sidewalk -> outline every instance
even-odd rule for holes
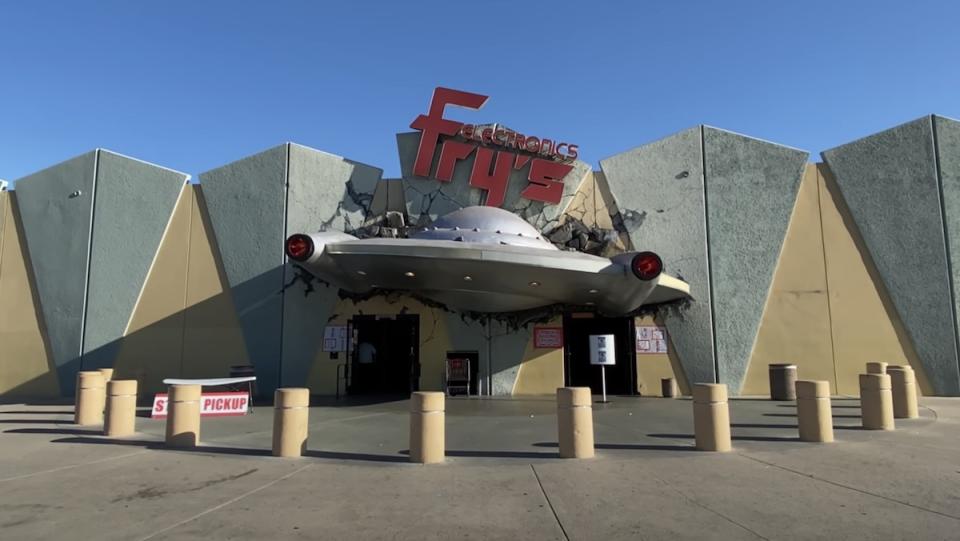
[[[0,539],[578,539],[956,539],[960,517],[960,399],[923,398],[920,420],[898,420],[896,432],[860,431],[859,402],[853,398],[833,400],[837,441],[831,445],[798,442],[794,404],[755,400],[730,401],[735,450],[727,455],[693,451],[691,403],[687,400],[617,398],[609,405],[594,405],[597,458],[583,461],[557,459],[556,422],[553,400],[450,399],[447,410],[447,463],[423,467],[407,463],[407,401],[311,408],[310,456],[291,460],[269,457],[272,411],[264,407],[247,417],[204,419],[201,436],[204,446],[191,452],[163,449],[163,421],[138,418],[138,437],[123,441],[104,439],[95,428],[73,427],[71,407],[0,405]]]

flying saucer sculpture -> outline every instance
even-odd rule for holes
[[[364,293],[376,288],[410,291],[462,311],[497,313],[519,311],[556,304],[592,305],[607,315],[626,315],[643,305],[679,299],[689,295],[689,285],[681,280],[662,274],[662,260],[652,252],[623,253],[610,259],[578,252],[562,251],[542,238],[539,231],[516,215],[498,208],[475,206],[458,210],[436,220],[432,226],[405,239],[383,238],[360,239],[341,232],[297,233],[286,240],[286,253],[290,258],[316,277],[349,292]]]

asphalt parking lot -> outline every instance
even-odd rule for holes
[[[408,463],[408,401],[324,402],[311,409],[309,453],[300,459],[270,457],[272,411],[264,406],[248,416],[203,419],[200,448],[184,452],[163,448],[164,421],[138,417],[137,436],[122,440],[106,439],[97,428],[72,426],[72,405],[0,405],[0,539],[583,539],[957,539],[960,520],[960,399],[923,398],[920,419],[898,420],[896,432],[862,431],[858,399],[834,398],[833,411],[837,441],[828,445],[799,442],[794,404],[748,399],[730,401],[734,452],[722,454],[694,451],[690,400],[616,397],[611,403],[594,405],[597,458],[584,460],[558,459],[555,406],[552,399],[449,399],[447,403],[447,459],[444,464],[424,466]]]

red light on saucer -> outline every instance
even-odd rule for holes
[[[635,276],[642,280],[647,281],[655,279],[662,273],[663,265],[661,258],[654,252],[647,251],[636,254],[631,262],[631,268]]]
[[[313,255],[314,251],[314,244],[312,240],[308,235],[302,234],[294,234],[287,239],[286,244],[286,254],[292,259],[299,262],[305,261]]]

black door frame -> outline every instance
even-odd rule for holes
[[[594,312],[592,318],[573,318],[570,311],[563,313],[564,339],[564,352],[563,356],[564,368],[564,386],[571,386],[571,372],[570,349],[568,346],[568,329],[572,328],[571,321],[575,319],[624,319],[628,320],[629,343],[633,346],[628,348],[627,355],[629,359],[629,392],[628,396],[638,396],[639,392],[637,378],[637,357],[635,345],[636,341],[635,317],[613,318],[606,318]]]

